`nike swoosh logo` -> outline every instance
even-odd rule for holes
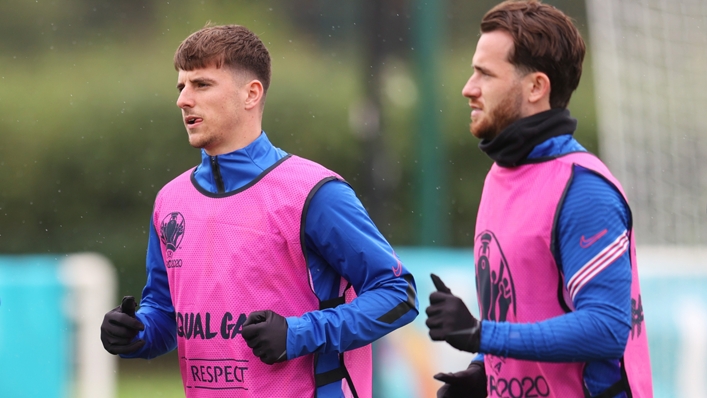
[[[400,261],[394,251],[393,252],[393,256],[396,258],[397,262],[396,266],[392,267],[391,268],[395,276],[398,277],[401,275],[402,271],[402,265]]]
[[[609,230],[605,229],[587,239],[582,235],[580,239],[580,247],[584,248],[588,248],[592,245],[607,233],[608,231]]]

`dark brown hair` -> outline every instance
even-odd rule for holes
[[[182,70],[188,71],[213,65],[218,68],[225,66],[238,71],[247,71],[253,73],[262,84],[266,93],[269,86],[271,75],[271,59],[267,49],[259,38],[251,31],[245,27],[238,25],[230,25],[212,26],[208,24],[204,28],[190,35],[179,46],[174,57],[174,66],[177,71]]]
[[[522,73],[543,72],[548,76],[551,85],[550,100],[550,108],[566,108],[573,92],[578,86],[582,71],[582,65],[586,49],[583,39],[570,18],[554,7],[535,0],[525,0],[519,1],[507,0],[491,9],[483,18],[481,24],[481,32],[486,33],[498,30],[506,31],[513,39],[514,47],[508,56],[508,61]]]

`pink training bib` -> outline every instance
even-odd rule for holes
[[[538,322],[561,315],[572,309],[571,298],[592,273],[600,270],[588,270],[577,278],[566,281],[554,259],[552,246],[556,215],[560,207],[575,164],[591,170],[604,177],[624,195],[621,186],[601,161],[590,153],[578,152],[547,161],[507,168],[494,164],[486,177],[477,219],[474,248],[476,263],[478,301],[483,319],[500,322],[527,323]],[[554,363],[519,360],[486,354],[485,361],[489,397],[533,397],[584,398],[583,371],[585,363]],[[653,396],[647,340],[644,322],[641,317],[630,336],[622,361],[633,398],[649,398]],[[627,236],[616,245],[627,245],[631,240],[632,283],[631,294],[633,302],[640,306],[641,299],[632,231],[628,231]],[[620,249],[608,247],[603,256],[610,260],[612,251]]]
[[[247,316],[252,311],[269,309],[285,317],[296,316],[319,309],[319,301],[310,284],[310,276],[303,252],[302,223],[306,201],[320,183],[341,177],[315,163],[295,156],[288,156],[262,174],[252,183],[237,191],[225,194],[212,194],[196,188],[189,171],[174,179],[161,190],[155,202],[153,221],[160,235],[171,295],[177,318],[177,345],[186,397],[313,397],[315,392],[313,354],[272,365],[263,364],[246,344],[240,333]],[[360,397],[371,397],[371,354],[370,345],[346,353],[347,366]],[[347,303],[354,297],[347,294]]]

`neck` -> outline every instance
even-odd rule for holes
[[[535,146],[555,136],[573,134],[577,125],[577,120],[571,117],[568,110],[559,108],[545,111],[517,120],[507,127],[491,140],[482,140],[479,144],[479,148],[495,161],[500,167],[513,167],[526,158]]]
[[[210,156],[216,156],[235,151],[243,148],[247,146],[260,136],[262,130],[262,126],[260,118],[249,118],[249,120],[245,120],[237,126],[237,128],[228,133],[230,138],[217,147],[209,148],[204,148],[205,152]]]

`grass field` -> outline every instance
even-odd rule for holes
[[[122,372],[118,380],[118,398],[184,398],[185,396],[180,375],[178,370],[173,372],[163,371],[156,371],[140,374],[133,372]]]
[[[178,365],[176,353],[172,352],[156,359],[147,361],[143,360],[120,360],[119,365],[118,388],[117,398],[184,398],[185,396]]]

